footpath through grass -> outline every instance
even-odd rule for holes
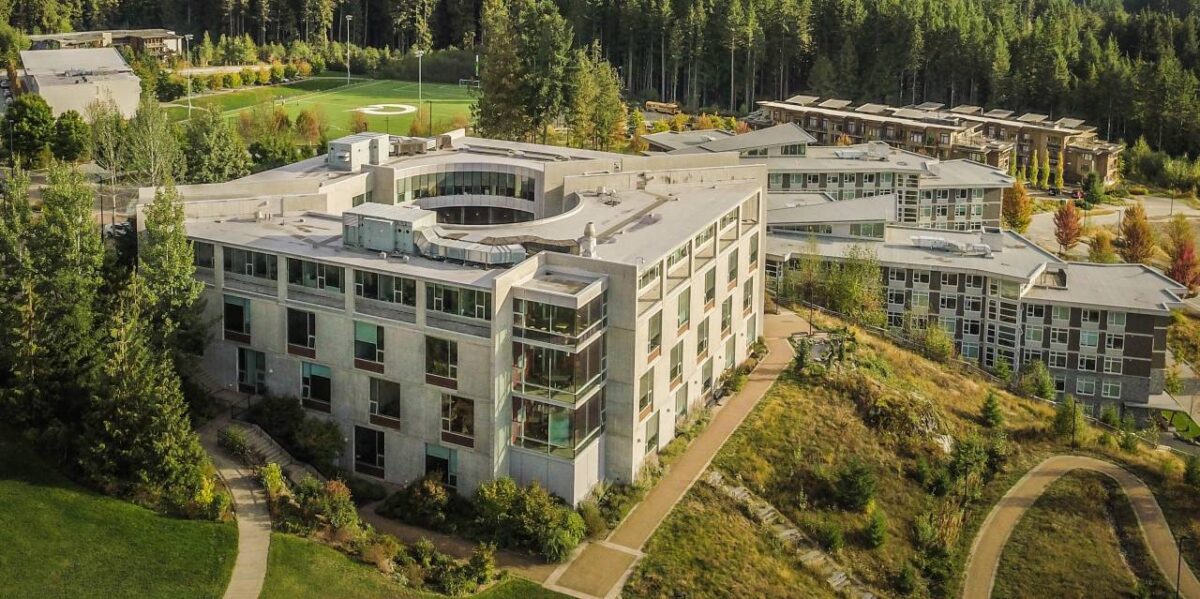
[[[228,582],[236,554],[237,533],[235,524],[182,520],[161,516],[141,507],[80,488],[63,477],[18,441],[10,430],[0,428],[0,530],[4,539],[0,546],[0,595],[7,597],[122,597],[183,599],[221,597]]]
[[[1067,474],[1051,485],[1025,514],[1014,530],[1002,554],[992,596],[996,599],[1014,597],[1056,599],[1095,597],[1135,597],[1139,579],[1149,589],[1162,593],[1169,589],[1147,551],[1128,500],[1114,481],[1097,472],[1077,471]]]
[[[445,596],[413,590],[399,580],[380,573],[374,567],[357,562],[340,552],[322,544],[289,534],[273,533],[266,580],[259,599],[323,599],[331,597],[342,599],[432,599]],[[530,581],[514,577],[498,583],[475,597],[479,599],[563,599],[563,595],[549,591]]]

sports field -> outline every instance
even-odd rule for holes
[[[229,118],[262,104],[281,103],[293,119],[304,108],[319,110],[329,125],[330,138],[348,133],[351,114],[357,110],[366,115],[372,131],[406,134],[419,106],[417,82],[389,80],[354,79],[348,84],[342,78],[313,78],[290,84],[248,88],[193,97],[192,108],[216,106]],[[470,106],[474,100],[469,88],[451,84],[424,83],[423,88],[424,107],[431,108],[435,127],[441,122],[448,123],[455,117],[470,119]],[[181,121],[187,118],[187,100],[185,96],[166,106],[173,120]]]

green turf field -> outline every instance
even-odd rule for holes
[[[321,78],[306,80],[291,84],[249,88],[192,98],[192,108],[216,106],[231,118],[241,112],[265,103],[282,103],[293,119],[303,108],[317,109],[324,114],[330,130],[330,138],[348,133],[351,114],[355,110],[377,104],[398,104],[416,108],[418,104],[418,83],[405,81],[353,79],[348,86],[344,79]],[[426,83],[422,86],[425,106],[432,106],[432,115],[436,128],[439,122],[448,122],[455,116],[469,118],[471,104],[474,100],[469,89],[458,85]],[[370,130],[395,134],[407,134],[412,120],[418,113],[410,112],[406,114],[380,115],[367,114]],[[187,98],[182,98],[171,103],[168,108],[172,118],[178,121],[187,118]],[[379,110],[399,113],[406,109],[398,107],[386,107]]]

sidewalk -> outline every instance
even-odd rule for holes
[[[588,544],[568,563],[558,567],[545,582],[546,588],[578,597],[610,598],[618,596],[638,560],[643,556],[641,549],[670,512],[707,468],[718,451],[771,387],[778,376],[792,360],[793,352],[788,339],[793,333],[807,331],[807,322],[793,312],[783,311],[777,315],[767,314],[765,318],[765,336],[771,352],[751,376],[745,387],[714,412],[712,422],[692,443],[645,498],[604,541]]]
[[[238,540],[236,561],[223,599],[257,599],[265,581],[271,535],[271,521],[266,501],[252,472],[227,455],[217,442],[217,432],[229,424],[228,417],[223,415],[207,423],[199,432],[202,445],[211,457],[220,475],[226,481],[231,493],[237,518]]]

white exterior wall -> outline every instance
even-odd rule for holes
[[[80,83],[39,86],[35,77],[29,79],[32,83],[29,90],[42,96],[50,106],[55,117],[69,110],[74,110],[86,119],[88,105],[97,100],[102,100],[109,94],[125,118],[132,118],[136,112],[141,90],[140,82],[136,77]]]

